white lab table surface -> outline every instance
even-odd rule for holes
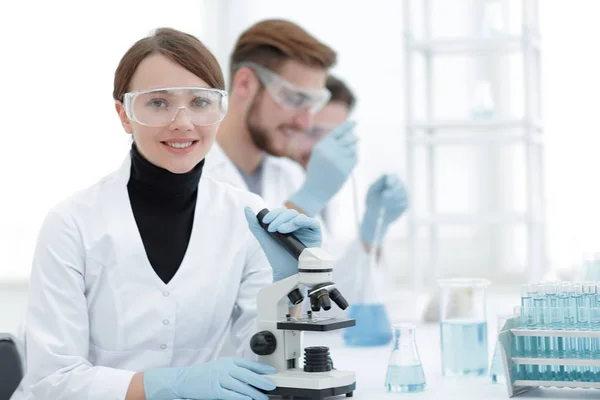
[[[391,347],[353,348],[344,346],[340,331],[320,333],[309,332],[304,334],[304,346],[328,346],[335,368],[342,370],[351,370],[356,372],[357,387],[354,393],[354,399],[361,400],[397,399],[406,398],[412,399],[451,400],[455,399],[468,400],[485,400],[508,399],[508,393],[505,384],[492,384],[489,377],[472,377],[450,378],[443,377],[441,373],[441,366],[439,324],[417,324],[417,346],[426,377],[426,388],[424,392],[407,394],[399,393],[388,393],[384,386],[385,378]],[[600,399],[600,390],[594,389],[565,389],[541,388],[515,396],[514,399],[529,399],[538,398],[563,400],[588,399]],[[490,351],[493,351],[493,343],[490,343]],[[341,396],[336,398],[342,399],[345,397]]]

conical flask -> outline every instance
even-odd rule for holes
[[[343,334],[344,343],[348,346],[355,347],[387,346],[391,341],[393,336],[387,310],[384,301],[387,297],[388,288],[386,284],[386,277],[382,267],[378,265],[376,250],[381,240],[381,230],[384,208],[381,208],[376,226],[375,235],[377,239],[372,244],[368,256],[363,258],[357,272],[354,292],[358,295],[351,304],[347,312],[347,317],[356,320],[355,326],[344,329]]]
[[[388,368],[385,381],[385,386],[389,392],[412,393],[424,391],[426,384],[425,376],[417,348],[415,333],[417,327],[413,324],[394,324],[392,327],[394,337],[393,344],[393,348],[389,359]]]

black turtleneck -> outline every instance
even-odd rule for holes
[[[190,171],[183,174],[175,174],[165,169],[156,166],[145,159],[140,153],[134,143],[131,150],[131,170],[130,177],[127,187],[133,212],[143,243],[148,258],[154,270],[164,283],[168,283],[176,273],[185,255],[191,234],[197,197],[198,184],[201,177],[204,159]]]

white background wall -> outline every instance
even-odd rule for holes
[[[401,1],[373,0],[368,2],[339,0],[282,2],[274,0],[179,0],[168,3],[151,0],[89,2],[65,1],[37,1],[3,2],[0,6],[0,33],[3,43],[0,71],[5,95],[0,98],[2,129],[5,139],[0,159],[0,281],[27,279],[37,231],[48,208],[74,191],[86,187],[118,166],[130,145],[118,122],[111,97],[113,73],[121,56],[131,44],[157,26],[170,26],[188,31],[204,40],[226,68],[229,51],[238,34],[253,22],[266,17],[288,17],[339,51],[339,62],[334,72],[349,83],[360,99],[354,118],[359,121],[358,132],[361,138],[361,175],[367,183],[386,170],[404,174],[403,33]],[[596,21],[600,3],[587,0],[542,1],[543,68],[543,100],[547,142],[546,165],[550,257],[554,267],[562,267],[578,260],[582,252],[598,250],[599,227],[598,150],[600,142],[595,121],[599,63],[595,48],[600,29]],[[463,178],[478,167],[478,154],[459,149],[443,157],[441,190],[444,208],[455,210],[466,206],[480,190],[469,190]],[[437,81],[440,89],[440,113],[454,113],[468,99],[464,87],[470,70],[462,63],[438,65]],[[474,231],[447,230],[446,273],[460,266],[479,268],[484,261],[473,242],[453,239],[473,237]],[[436,0],[436,28],[441,33],[459,33],[466,25],[463,6],[469,2]],[[403,270],[405,222],[400,222],[394,229],[389,242],[394,269]]]

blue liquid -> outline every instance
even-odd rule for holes
[[[583,295],[572,293],[570,299],[570,308],[567,329],[576,330],[578,329],[578,308],[583,307]],[[568,342],[570,342],[567,357],[574,358],[580,358],[581,356],[580,339],[571,337]],[[570,381],[581,381],[582,379],[581,368],[574,366],[568,366],[565,370],[568,375]]]
[[[399,366],[391,365],[388,368],[385,381],[385,386],[389,392],[410,393],[420,392],[424,391],[426,384],[425,378],[422,366],[418,365]]]
[[[488,363],[487,322],[477,322],[461,320],[455,321],[446,321],[441,323],[442,374],[446,376],[463,376],[467,375],[476,376],[486,375]]]
[[[600,338],[592,338],[590,344],[591,347],[590,352],[590,357],[595,360],[600,359]],[[590,328],[595,331],[600,331],[600,322],[597,318],[599,317],[594,313],[594,314],[590,316]],[[600,382],[600,367],[594,366],[596,367],[591,367],[590,373],[591,377],[591,381]],[[592,307],[596,307],[596,304],[592,303]],[[596,299],[599,297],[596,295]]]
[[[544,329],[544,308],[546,305],[545,297],[542,295],[536,294],[533,300],[534,301],[535,315],[535,322],[537,329]],[[543,357],[548,357],[550,354],[550,341],[549,337],[537,336],[536,352],[532,356]]]
[[[589,331],[592,327],[590,319],[590,308],[592,307],[595,300],[595,293],[586,293],[583,295],[582,306],[578,308],[577,322],[578,326],[578,330]],[[588,337],[578,338],[578,342],[580,357],[586,359],[591,358],[593,353],[592,348],[592,339]],[[595,380],[595,372],[593,372],[591,367],[580,367],[579,371],[582,381],[587,382]]]
[[[370,346],[383,346],[389,344],[392,339],[392,331],[387,312],[383,304],[354,304],[349,307],[348,318],[356,319],[356,326],[344,329],[343,336],[345,344],[349,346],[367,347]]]

